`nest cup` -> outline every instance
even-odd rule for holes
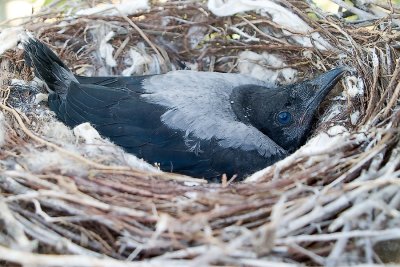
[[[294,1],[271,5],[270,9],[227,14],[213,6],[219,1],[209,1],[208,6],[199,2],[179,2],[153,3],[146,9],[139,8],[133,15],[111,7],[112,12],[86,13],[89,7],[87,2],[71,3],[57,2],[42,9],[15,31],[28,30],[52,48],[74,73],[82,75],[137,75],[162,73],[176,69],[188,68],[204,71],[239,72],[283,84],[310,77],[339,65],[348,66],[351,71],[327,98],[316,119],[313,135],[303,147],[285,159],[251,176],[244,182],[238,183],[231,177],[223,177],[218,184],[207,184],[204,180],[157,171],[152,165],[126,153],[99,135],[87,124],[71,130],[58,121],[44,103],[46,89],[23,62],[23,51],[16,48],[9,49],[0,56],[1,107],[0,120],[0,259],[5,265],[74,266],[244,265],[249,266],[264,266],[269,264],[344,265],[366,263],[399,262],[400,248],[399,118],[400,66],[398,59],[398,22],[394,14],[400,10],[394,5],[374,4],[348,9],[360,20],[347,20],[342,13],[332,16],[305,2]],[[311,29],[306,33],[283,24],[276,16],[291,13]],[[377,6],[386,12],[378,16],[373,11]],[[69,11],[81,10],[81,16],[71,16]]]

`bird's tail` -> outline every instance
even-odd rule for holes
[[[42,79],[47,85],[49,89],[60,95],[65,95],[71,81],[78,82],[74,75],[55,53],[46,45],[35,38],[29,37],[22,41],[25,53],[25,60],[28,65],[34,68],[35,74],[38,78]]]

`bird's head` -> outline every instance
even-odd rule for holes
[[[313,79],[285,86],[281,86],[277,88],[253,92],[251,99],[247,97],[244,102],[248,103],[243,107],[248,109],[248,114],[246,114],[250,123],[270,138],[277,144],[289,152],[299,147],[306,140],[311,128],[312,120],[322,101],[340,79],[346,69],[344,68],[336,68],[321,75]]]

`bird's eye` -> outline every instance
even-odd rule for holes
[[[292,122],[292,117],[291,113],[284,111],[279,113],[278,113],[277,117],[277,121],[282,125],[287,125]]]

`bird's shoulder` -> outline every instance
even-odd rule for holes
[[[271,85],[265,82],[245,75],[226,73],[216,73],[189,71],[174,71],[164,75],[154,76],[143,81],[143,90],[147,93],[141,96],[148,101],[165,107],[167,110],[161,117],[162,121],[171,128],[181,130],[200,139],[207,140],[213,139],[218,141],[219,145],[225,148],[229,148],[240,149],[246,151],[257,151],[261,156],[268,157],[287,153],[267,136],[254,127],[239,120],[232,109],[231,100],[231,95],[234,89],[239,86],[251,84],[255,86],[259,86],[270,87]]]

